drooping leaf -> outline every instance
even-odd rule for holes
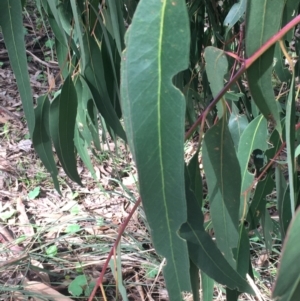
[[[224,77],[227,72],[228,68],[228,61],[226,56],[222,50],[214,47],[206,47],[204,54],[205,59],[207,64],[206,67],[207,76],[210,83],[210,88],[214,98],[221,91],[224,86]],[[224,109],[222,103],[218,102],[217,106],[219,119],[224,115]]]
[[[279,30],[281,23],[281,19],[285,1],[279,0],[263,0],[261,1],[247,1],[246,18],[245,49],[247,58],[250,56],[256,51],[270,38]],[[271,79],[272,73],[272,68],[275,46],[273,46],[257,59],[247,71],[248,84],[254,101],[262,113],[267,119],[271,118],[275,123],[276,128],[281,135],[281,126],[279,113],[273,90]]]
[[[278,165],[275,172],[276,182],[277,203],[277,207],[279,216],[279,221],[282,239],[283,240],[284,239],[290,222],[292,218],[292,213],[290,209],[290,192],[289,185],[287,185],[286,180],[284,176],[282,171]]]
[[[300,0],[286,0],[285,3],[285,5],[282,16],[282,20],[281,27],[282,27],[288,23],[290,21],[296,16],[300,1]],[[284,39],[288,41],[289,42],[291,41],[294,35],[293,32],[293,30],[291,30],[285,35]]]
[[[227,25],[226,33],[228,33],[231,29],[244,15],[246,10],[246,6],[247,0],[239,0],[239,2],[234,4],[231,8],[225,19],[223,23],[226,27]]]
[[[82,90],[82,105],[84,109],[85,110],[86,110],[87,125],[92,136],[95,148],[100,151],[101,147],[100,146],[99,129],[98,124],[98,111],[96,107],[94,100],[93,102],[93,97],[87,83],[86,82],[83,77],[80,77],[81,86]],[[104,127],[101,131],[105,131]],[[85,137],[85,140],[87,140],[87,137]],[[84,128],[84,132],[86,131]]]
[[[249,224],[249,229],[256,229],[259,223],[259,221],[263,213],[266,209],[266,202],[267,204],[266,196],[272,192],[275,184],[272,178],[272,174],[270,173],[269,172],[264,180],[258,182],[253,196],[251,204],[248,211],[247,220]]]
[[[200,185],[202,180],[200,174],[198,159],[198,155],[195,155],[190,162],[185,172],[186,188],[186,195],[188,210],[188,219],[186,223],[181,226],[180,235],[187,240],[190,258],[198,268],[208,276],[216,281],[233,289],[237,288],[239,290],[251,293],[251,289],[245,279],[235,271],[227,261],[203,226],[204,218],[202,211],[202,195],[195,190]],[[208,289],[207,294],[210,295],[210,290]]]
[[[233,140],[236,151],[238,150],[239,141],[242,134],[246,127],[247,127],[248,123],[247,117],[244,115],[239,114],[239,111],[236,105],[232,102],[231,108],[232,110],[229,120],[228,124],[229,130],[231,134],[232,140]]]
[[[272,250],[272,241],[273,225],[272,220],[270,216],[269,212],[267,209],[262,211],[261,224],[263,230],[265,246],[268,253],[271,254]]]
[[[242,277],[246,278],[246,275],[248,271],[249,266],[250,254],[250,246],[249,241],[248,234],[243,224],[241,224],[239,228],[239,241],[238,246],[237,248],[233,250],[235,259],[237,263],[237,271]],[[227,301],[238,301],[238,296],[242,293],[236,289],[234,290],[227,288],[226,291],[226,295]]]
[[[190,260],[190,275],[192,290],[193,297],[193,301],[200,301],[200,272],[198,267],[194,264],[192,260]]]
[[[300,276],[299,272],[300,268],[300,261],[299,259],[300,255],[299,240],[300,218],[300,209],[298,209],[292,221],[285,238],[284,245],[282,250],[278,274],[274,289],[273,288],[272,298],[279,301],[295,301],[299,299],[300,285]]]
[[[207,181],[211,216],[217,244],[227,260],[235,270],[236,264],[233,258],[232,248],[237,248],[239,236],[238,232],[239,218],[239,213],[241,186],[241,178],[240,167],[232,139],[227,125],[226,118],[223,117],[217,124],[207,131],[204,138],[203,145],[203,164]]]
[[[169,295],[171,300],[182,300],[181,291],[191,291],[189,275],[189,262],[187,246],[186,242],[178,236],[177,231],[187,219],[184,183],[184,165],[183,154],[184,132],[185,103],[182,93],[172,85],[172,79],[178,72],[188,67],[189,47],[189,34],[188,19],[185,1],[181,0],[171,1],[141,0],[136,11],[130,28],[127,33],[126,50],[123,54],[122,61],[121,93],[122,97],[122,107],[127,135],[130,147],[138,169],[140,192],[148,222],[151,229],[153,242],[157,252],[167,258],[167,264],[164,268],[164,274]],[[176,34],[173,32],[176,26]]]
[[[297,194],[295,186],[296,180],[297,175],[295,175],[295,121],[296,123],[295,116],[295,73],[293,69],[292,79],[289,93],[286,105],[285,133],[286,135],[286,145],[288,172],[289,179],[290,201],[290,208],[292,216],[294,215],[295,206],[296,204]]]
[[[201,282],[202,296],[202,300],[205,301],[211,301],[213,300],[214,284],[214,280],[209,277],[202,271],[201,272]]]
[[[240,139],[238,151],[238,157],[240,165],[242,177],[242,181],[241,192],[242,193],[241,200],[240,217],[246,216],[248,209],[247,203],[249,198],[249,193],[244,194],[250,187],[254,179],[254,175],[248,171],[248,163],[251,155],[254,150],[258,149],[264,152],[267,148],[267,134],[268,136],[267,127],[267,121],[261,114],[250,123],[244,131]]]
[[[81,185],[81,181],[77,171],[74,140],[75,128],[77,109],[77,97],[75,88],[71,76],[68,76],[63,85],[60,95],[53,100],[50,107],[50,132],[55,148],[58,157],[67,175],[74,181]]]
[[[50,136],[49,121],[49,117],[50,103],[47,95],[39,97],[37,101],[37,106],[35,110],[35,115],[36,121],[32,139],[33,144],[35,149],[46,168],[50,173],[53,180],[54,185],[57,191],[60,192],[59,183],[57,177],[58,173],[55,161],[54,160],[52,149],[52,145]]]
[[[249,241],[248,234],[243,224],[241,224],[239,228],[239,242],[238,247],[235,252],[236,253],[235,257],[237,264],[237,271],[242,277],[246,277],[247,272],[248,272],[250,256],[249,249],[250,251],[250,246]]]
[[[78,6],[78,1],[76,0],[71,0],[70,2],[73,14],[75,26],[76,31],[78,40],[79,42],[80,50],[82,53],[81,58],[81,60],[82,67],[83,71],[86,65],[86,56],[84,52],[85,50],[84,44],[82,36],[84,31],[85,31],[82,25],[81,20],[81,12]]]
[[[79,130],[75,130],[74,142],[79,155],[83,162],[90,172],[95,181],[96,180],[97,180],[96,174],[88,152],[88,149],[86,141],[81,137],[80,136]]]
[[[87,56],[87,63],[86,67],[84,71],[85,79],[93,96],[94,101],[101,115],[102,115],[106,122],[117,135],[125,141],[126,141],[126,136],[124,130],[116,113],[111,102],[108,91],[103,68],[103,64],[101,52],[99,46],[93,38],[88,35],[86,35],[83,37],[86,48],[85,52]]]
[[[121,8],[122,2],[120,1],[108,0],[110,1],[107,1],[108,8],[108,12],[110,17],[113,31],[113,36],[115,40],[120,56],[122,54],[121,53],[124,48],[124,41],[125,29],[123,16]]]
[[[23,26],[22,21],[22,7],[20,1],[8,0],[0,0],[0,25],[3,34],[4,40],[14,74],[16,78],[17,84],[21,99],[28,127],[31,137],[32,137],[35,125],[35,118],[32,95],[27,65],[27,60],[26,56]]]
[[[288,82],[291,78],[291,74],[288,68],[285,63],[285,58],[283,54],[279,44],[277,43],[275,47],[274,58],[275,65],[274,68],[276,74],[281,82]]]
[[[226,288],[226,301],[238,301],[238,298],[240,294],[241,293],[236,290],[232,290],[228,288]]]

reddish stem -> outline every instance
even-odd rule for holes
[[[265,52],[274,44],[284,36],[285,34],[299,23],[300,23],[300,15],[298,15],[285,26],[276,34],[272,37],[259,49],[250,57],[244,61],[244,63],[235,75],[225,86],[200,116],[185,135],[185,140],[187,140],[192,134],[196,128],[202,121],[203,117],[206,117],[207,115],[221,98],[246,70]],[[114,244],[106,260],[96,284],[88,300],[88,301],[92,301],[98,288],[102,282],[102,281],[110,260],[113,254],[115,249],[120,241],[122,235],[129,221],[141,202],[141,198],[139,198],[132,209],[128,216],[124,222],[119,228],[118,235]],[[296,129],[299,129],[300,125],[297,125]]]
[[[139,198],[132,209],[127,217],[124,222],[120,225],[117,238],[116,239],[112,248],[111,249],[109,254],[102,268],[101,274],[97,280],[96,284],[88,300],[88,301],[92,301],[100,284],[102,284],[104,275],[108,266],[109,262],[111,258],[114,253],[114,251],[117,247],[117,246],[121,239],[121,237],[125,230],[133,214],[141,203],[141,199],[139,196]]]
[[[300,23],[300,14],[286,25],[277,33],[272,37],[254,53],[254,54],[244,61],[244,63],[240,69],[239,69],[235,75],[224,87],[215,98],[208,106],[191,127],[186,134],[185,137],[187,139],[190,137],[197,127],[202,121],[203,117],[207,115],[213,108],[217,103],[225,94],[229,89],[247,69],[265,52],[273,45],[279,40],[283,38],[285,34],[299,23]]]

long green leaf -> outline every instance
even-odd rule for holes
[[[81,52],[82,52],[81,59],[81,63],[83,71],[86,65],[86,56],[84,52],[85,50],[84,44],[82,36],[84,31],[84,27],[82,26],[81,19],[81,13],[82,13],[79,8],[77,2],[77,0],[71,0],[70,2],[72,9],[73,14],[75,23],[75,27]]]
[[[75,152],[74,140],[76,116],[77,112],[77,97],[75,88],[73,84],[71,76],[68,76],[65,81],[62,88],[61,94],[52,101],[50,108],[50,132],[57,154],[62,165],[67,175],[74,181],[81,185],[81,181],[77,171]]]
[[[267,204],[266,196],[272,192],[275,184],[272,178],[272,174],[268,173],[266,178],[263,180],[258,182],[255,191],[251,204],[248,211],[247,220],[249,223],[249,229],[251,230],[256,229],[259,223],[259,221],[263,213],[266,209],[266,202]]]
[[[210,88],[214,98],[219,93],[224,86],[224,76],[226,75],[228,68],[228,61],[226,56],[223,51],[217,48],[209,46],[205,49],[204,56],[207,64],[206,69],[208,79],[210,83]],[[219,119],[224,115],[224,107],[222,103],[218,101],[217,106]]]
[[[276,182],[277,204],[277,208],[279,216],[279,221],[282,239],[283,240],[284,239],[290,222],[292,218],[292,214],[290,208],[290,192],[289,185],[287,185],[286,180],[284,176],[282,171],[279,166],[278,167],[277,165],[275,174],[276,178]]]
[[[35,123],[35,118],[32,95],[27,65],[27,61],[25,49],[24,34],[22,20],[22,7],[20,1],[10,0],[0,0],[0,28],[1,26],[5,43],[8,53],[11,65],[15,75],[22,102],[23,108],[31,137],[33,134]]]
[[[193,301],[200,301],[200,272],[197,266],[197,265],[194,264],[192,260],[190,260],[190,275],[192,290],[193,297]]]
[[[205,301],[211,301],[213,300],[214,284],[214,280],[209,277],[202,271],[201,272],[201,282],[202,296],[202,300]]]
[[[54,183],[54,185],[57,191],[60,192],[59,183],[57,177],[58,173],[55,161],[54,160],[52,149],[52,145],[50,135],[49,122],[49,118],[50,102],[47,95],[39,97],[37,101],[37,106],[35,110],[35,114],[36,122],[32,138],[32,141],[35,149],[43,163],[51,175]]]
[[[187,246],[186,242],[178,236],[177,231],[187,219],[184,183],[184,166],[183,153],[185,104],[183,95],[172,85],[172,78],[180,71],[188,67],[189,47],[189,34],[188,19],[185,0],[172,1],[142,0],[139,3],[126,39],[127,50],[123,53],[122,64],[122,80],[121,84],[122,106],[127,136],[138,170],[141,197],[147,218],[151,229],[153,242],[157,252],[167,258],[167,264],[164,269],[165,280],[169,292],[170,300],[182,300],[181,292],[192,290],[189,278],[189,262]]]
[[[228,124],[229,130],[231,134],[232,140],[233,140],[236,151],[238,150],[238,147],[241,135],[246,128],[248,124],[247,116],[239,114],[239,111],[236,105],[232,102],[231,108],[232,110],[232,114],[231,112]]]
[[[282,251],[279,269],[277,278],[275,286],[273,291],[272,296],[275,300],[282,301],[294,301],[299,300],[300,284],[300,261],[299,259],[300,255],[299,240],[300,218],[300,209],[298,209],[292,221],[286,236],[284,244]]]
[[[245,12],[246,8],[247,0],[239,0],[238,3],[236,3],[232,6],[223,23],[226,27],[227,25],[226,34],[227,34],[231,29],[243,16]]]
[[[108,0],[107,2],[109,15],[110,15],[113,31],[113,35],[116,42],[117,48],[119,52],[120,56],[122,54],[121,53],[124,48],[124,41],[125,29],[123,16],[121,8],[122,1]]]
[[[279,30],[281,24],[281,20],[284,7],[285,1],[281,0],[262,0],[260,1],[247,1],[246,18],[246,25],[245,48],[247,57],[251,56],[256,51],[270,38]],[[251,67],[247,69],[248,84],[254,101],[265,118],[270,118],[275,122],[276,128],[281,135],[281,126],[279,112],[275,98],[271,81],[274,52],[275,46],[273,46],[257,59]]]
[[[261,114],[250,123],[244,131],[240,139],[238,151],[238,157],[241,169],[242,179],[241,193],[242,192],[241,200],[240,217],[247,213],[248,209],[247,202],[249,198],[249,193],[245,196],[243,193],[249,188],[252,183],[254,179],[254,175],[248,171],[248,165],[250,157],[253,151],[257,149],[264,151],[267,149],[267,134],[268,136],[267,127],[267,121]]]
[[[105,79],[104,69],[103,64],[101,50],[95,40],[89,35],[84,35],[84,43],[86,47],[85,52],[87,56],[87,64],[84,73],[85,79],[89,87],[95,103],[100,113],[104,117],[105,121],[119,137],[126,141],[126,135],[113,106],[107,90],[107,85]]]
[[[189,256],[197,267],[209,277],[222,284],[227,286],[232,289],[240,289],[238,290],[251,293],[252,291],[245,279],[234,270],[224,257],[212,239],[203,226],[204,218],[202,211],[202,195],[200,195],[200,191],[197,191],[198,187],[201,186],[201,180],[198,160],[198,156],[194,156],[186,169],[185,175],[186,189],[186,195],[188,210],[188,219],[186,223],[181,226],[180,235],[188,241]]]
[[[291,84],[290,89],[286,105],[286,117],[285,121],[286,143],[287,154],[288,172],[289,179],[290,199],[290,208],[292,216],[294,215],[296,201],[296,197],[295,180],[296,175],[295,174],[295,109],[295,75],[293,71]]]
[[[239,236],[238,232],[239,218],[239,213],[241,186],[241,177],[240,168],[233,142],[225,118],[223,118],[206,133],[203,143],[203,164],[207,181],[210,205],[210,211],[216,239],[217,245],[233,268],[236,269],[236,264],[233,258],[232,248],[237,248]]]

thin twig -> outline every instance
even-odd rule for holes
[[[26,53],[30,55],[31,57],[32,55],[33,60],[38,62],[43,65],[49,68],[55,69],[59,69],[61,68],[57,65],[53,65],[46,62],[42,60],[35,55],[31,52],[28,50],[26,50]]]
[[[139,198],[132,209],[124,222],[120,225],[118,235],[114,244],[110,251],[110,252],[103,266],[101,273],[91,294],[88,300],[88,301],[92,301],[99,286],[102,285],[103,279],[110,260],[112,256],[114,253],[114,251],[119,243],[123,233],[129,222],[132,216],[140,204],[141,202],[141,198]]]

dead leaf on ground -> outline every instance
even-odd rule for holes
[[[33,300],[38,301],[45,301],[45,297],[49,297],[46,299],[50,300],[59,301],[72,301],[74,300],[70,298],[65,296],[58,292],[54,289],[43,283],[34,281],[26,281],[26,284],[24,288],[27,292],[30,292],[37,296],[33,297]],[[39,296],[41,297],[39,299],[38,295]]]
[[[35,233],[33,227],[32,227],[27,215],[25,207],[21,199],[22,198],[17,198],[17,210],[19,213],[19,219],[21,226],[22,229],[25,235],[30,237],[34,235]]]

